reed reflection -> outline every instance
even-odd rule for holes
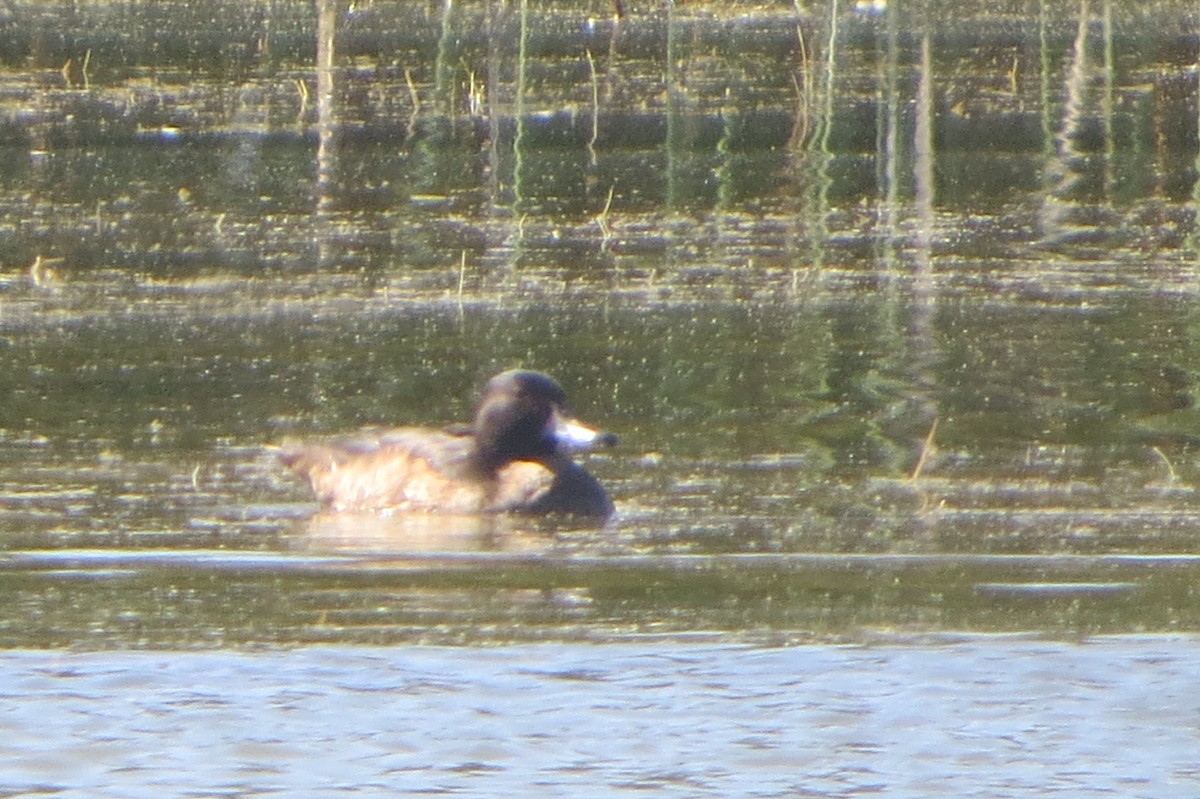
[[[332,265],[337,254],[330,245],[334,235],[333,220],[337,182],[337,143],[339,128],[336,99],[337,84],[336,49],[337,29],[341,0],[317,0],[317,41],[315,70],[316,82],[317,137],[315,196],[316,204],[314,215],[318,263],[323,266]]]

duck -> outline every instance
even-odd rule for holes
[[[569,414],[565,392],[553,378],[539,371],[512,368],[487,380],[471,424],[458,424],[439,429],[408,427],[371,431],[329,441],[284,443],[276,452],[283,465],[307,481],[327,510],[337,512],[410,512],[476,514],[565,514],[603,520],[614,514],[614,504],[603,486],[572,457],[572,453],[616,445],[616,436],[585,425]]]

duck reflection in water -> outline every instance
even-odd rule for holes
[[[590,429],[572,419],[567,412],[565,391],[550,377],[537,371],[509,370],[489,379],[472,423],[443,429],[397,428],[322,443],[304,442],[283,445],[279,460],[310,483],[317,496],[332,512],[405,511],[468,514],[516,513],[537,514],[561,513],[602,520],[613,514],[613,502],[596,479],[572,459],[571,452],[615,444],[615,436]]]

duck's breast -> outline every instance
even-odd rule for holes
[[[537,514],[560,513],[604,519],[613,513],[613,504],[607,493],[595,478],[582,467],[564,456],[556,458],[545,464],[533,462],[512,462],[498,472],[493,501],[495,509]]]

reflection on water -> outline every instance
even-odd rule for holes
[[[1195,401],[1198,185],[1195,10],[1189,3],[994,6],[974,13],[893,2],[873,13],[847,5],[669,4],[611,19],[611,4],[391,3],[17,3],[0,14],[0,322],[0,566],[6,573],[0,643],[164,646],[230,642],[600,640],[704,630],[757,641],[853,638],[864,628],[1087,631],[1197,630]],[[516,364],[548,371],[567,387],[578,412],[621,434],[622,446],[588,461],[620,507],[614,523],[598,532],[525,520],[322,517],[262,448],[289,435],[338,432],[373,423],[443,424],[466,419],[482,378]]]
[[[539,532],[539,521],[505,516],[412,513],[388,515],[353,513],[337,513],[322,511],[310,516],[292,532],[292,539],[299,547],[316,552],[361,552],[424,554],[487,552],[505,553],[546,552],[555,540],[554,532],[570,530],[569,520],[546,522]],[[595,525],[582,523],[580,529],[595,532]]]

